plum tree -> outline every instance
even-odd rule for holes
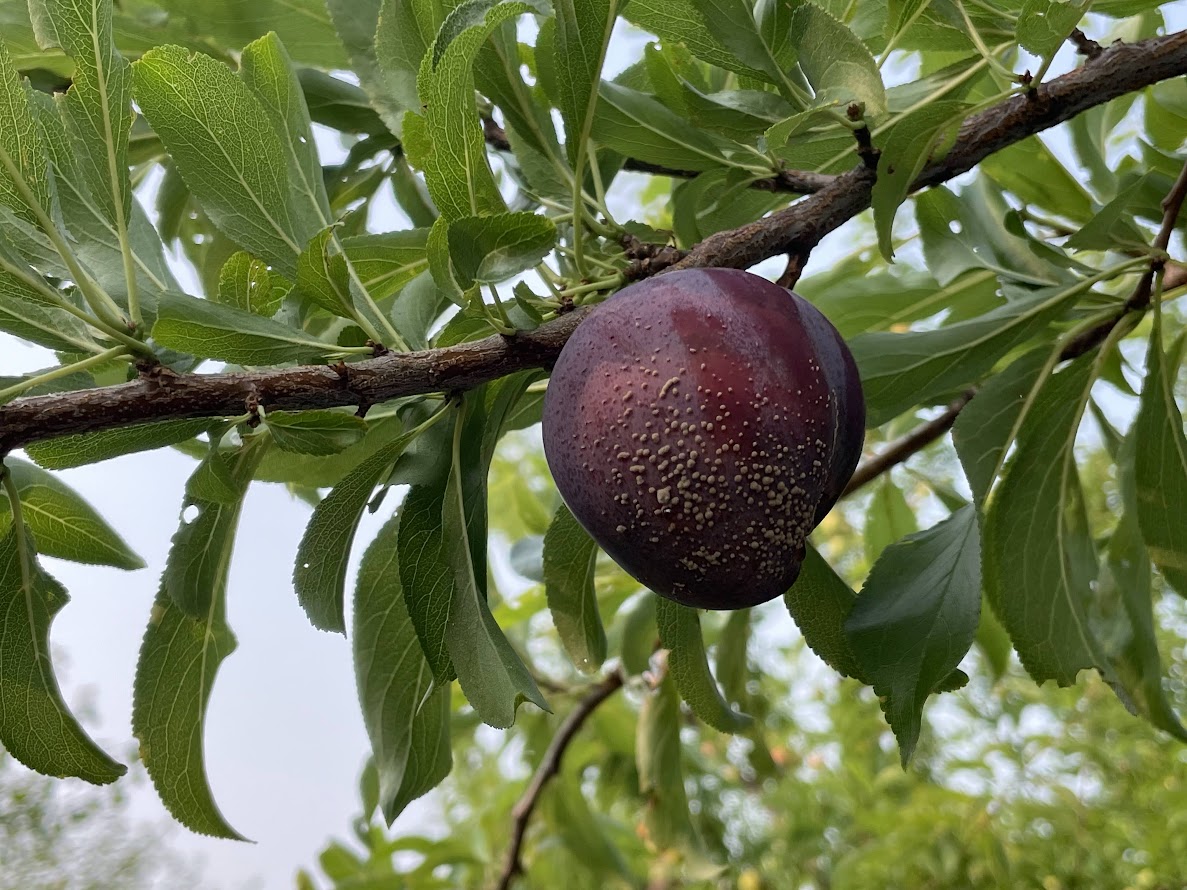
[[[681,270],[631,285],[597,307],[560,353],[545,399],[543,432],[546,455],[560,493],[578,521],[616,562],[649,588],[686,605],[715,609],[747,608],[782,594],[798,577],[807,536],[835,502],[861,456],[865,414],[859,378],[851,354],[833,325],[808,301],[756,275],[735,269]]]

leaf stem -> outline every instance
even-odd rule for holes
[[[112,360],[127,356],[128,349],[121,345],[73,363],[61,366],[23,381],[12,386],[0,390],[0,403],[17,396],[28,390],[80,371],[84,371]]]

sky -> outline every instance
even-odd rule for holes
[[[229,823],[256,843],[248,844],[197,837],[177,827],[168,834],[170,847],[201,858],[207,885],[213,888],[273,890],[292,887],[297,867],[313,865],[317,853],[330,837],[346,838],[358,807],[356,789],[367,746],[352,675],[350,647],[346,638],[314,630],[297,604],[290,577],[297,545],[310,511],[279,486],[256,484],[247,495],[228,586],[228,618],[240,644],[220,670],[209,707],[205,737],[210,785]],[[89,500],[124,536],[150,567],[133,573],[46,560],[47,567],[68,589],[73,599],[54,622],[52,640],[66,699],[73,706],[91,704],[98,718],[89,725],[99,743],[118,757],[133,749],[130,727],[132,679],[139,645],[179,514],[185,480],[194,466],[190,458],[168,449],[63,472],[61,477]],[[25,372],[53,363],[47,352],[0,335],[0,374]],[[170,820],[148,782],[141,782],[129,789],[135,816],[159,825]],[[407,226],[393,202],[385,199],[373,214],[372,230],[380,231]],[[808,273],[821,270],[849,247],[834,235],[814,252]],[[414,832],[426,826],[431,809],[416,804],[397,821],[396,829]],[[637,52],[638,35],[624,35],[609,63],[619,68]],[[621,218],[630,218],[636,185],[617,190],[614,211]],[[321,131],[318,141],[326,164],[343,155],[335,137]],[[380,520],[365,516],[358,540],[369,540]],[[1179,28],[1187,17],[1187,3],[1175,3],[1170,17]],[[775,260],[756,270],[774,277],[782,268]],[[1069,67],[1074,58],[1065,51],[1052,75]],[[194,281],[191,271],[177,264],[183,284]]]

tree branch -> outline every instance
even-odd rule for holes
[[[586,721],[601,704],[624,685],[624,676],[622,670],[615,670],[593,688],[567,716],[549,745],[541,762],[532,776],[524,793],[512,809],[512,830],[510,843],[500,875],[495,886],[496,890],[509,890],[514,880],[523,870],[521,853],[529,822],[547,783],[559,772],[561,761],[567,748]]]
[[[125,427],[164,419],[231,416],[244,413],[247,396],[254,394],[264,408],[293,410],[376,403],[401,396],[466,389],[528,367],[549,367],[586,311],[578,309],[527,333],[506,337],[499,335],[454,347],[391,355],[341,367],[312,366],[225,375],[163,375],[122,385],[20,399],[0,407],[0,455],[24,445],[62,435]],[[938,184],[968,170],[994,152],[1066,120],[1087,109],[1167,78],[1187,74],[1187,35],[1186,31],[1129,44],[1115,44],[1073,71],[966,119],[952,148],[944,157],[930,161],[912,186],[917,190]],[[822,238],[868,207],[875,172],[864,166],[832,178],[822,188],[787,208],[743,227],[711,236],[667,268],[721,266],[745,269],[773,255],[810,252]]]

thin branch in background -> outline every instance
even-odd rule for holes
[[[495,885],[496,890],[509,890],[517,876],[523,873],[522,850],[530,819],[548,782],[559,773],[562,759],[566,750],[584,724],[599,706],[623,686],[625,679],[622,670],[615,670],[588,692],[565,718],[549,745],[541,762],[532,776],[524,793],[512,809],[512,824],[511,839],[499,877]]]
[[[843,492],[842,497],[848,496],[941,438],[954,424],[960,413],[973,397],[977,391],[970,389],[948,406],[942,414],[916,428],[884,449],[878,454],[858,466]]]

